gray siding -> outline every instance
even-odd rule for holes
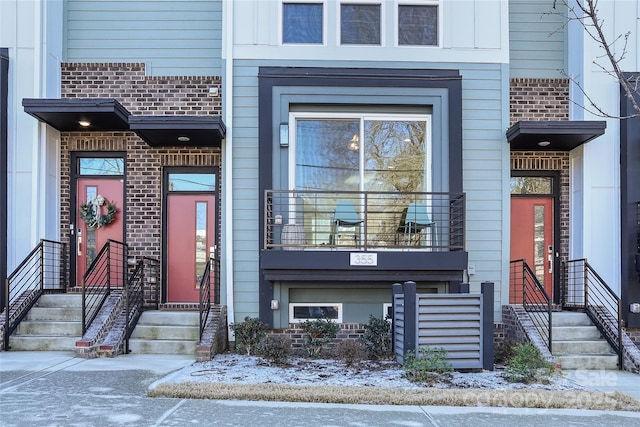
[[[463,77],[463,150],[464,190],[467,194],[467,249],[470,263],[476,266],[476,275],[470,278],[473,291],[479,291],[481,281],[494,281],[496,308],[507,302],[507,265],[501,261],[508,258],[508,234],[502,232],[509,229],[508,214],[508,180],[509,172],[508,157],[509,151],[504,132],[508,125],[508,98],[507,69],[499,64],[455,64],[414,63],[406,65],[412,68],[430,68],[459,69]],[[234,122],[233,146],[234,240],[236,319],[258,315],[258,296],[259,266],[257,242],[259,238],[258,221],[258,111],[258,66],[328,66],[323,62],[289,61],[285,62],[236,60],[234,66],[233,110]],[[374,62],[331,62],[332,67],[398,67],[398,63]],[[495,312],[496,320],[500,320],[500,312]]]
[[[68,0],[66,4],[65,60],[69,62],[143,62],[147,64],[147,74],[157,76],[180,75],[221,75],[222,0],[198,0],[108,1]]]
[[[549,0],[509,0],[509,29],[511,77],[550,78],[563,77],[559,70],[567,70],[566,53],[566,30],[563,26],[566,22],[565,18],[560,14],[563,10],[561,6],[562,2],[558,2],[557,9],[552,9],[553,2]]]

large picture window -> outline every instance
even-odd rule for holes
[[[300,114],[293,114],[290,121],[293,128],[290,144],[296,148],[290,151],[290,164],[295,166],[290,187],[297,190],[362,191],[381,191],[418,192],[431,191],[431,170],[430,115],[393,116],[377,115],[345,116],[319,116]]]

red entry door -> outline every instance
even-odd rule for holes
[[[83,276],[88,268],[109,238],[123,243],[123,197],[124,193],[122,178],[79,178],[77,182],[77,215],[75,235],[76,239],[76,282],[78,286],[82,285]],[[83,204],[85,212],[90,209],[106,221],[109,204],[115,205],[116,211],[110,223],[99,226],[85,222],[82,217]],[[100,207],[91,202],[101,196],[104,201]]]
[[[216,245],[215,238],[215,196],[211,194],[188,194],[172,193],[167,196],[167,302],[184,302],[191,303],[199,301],[199,291],[200,281],[209,257],[214,254]]]
[[[510,260],[524,259],[545,289],[548,295],[552,298],[553,282],[553,263],[554,259],[553,236],[553,197],[511,197],[511,237]]]

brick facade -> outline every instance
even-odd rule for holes
[[[513,124],[520,120],[531,121],[560,121],[569,119],[569,79],[549,79],[519,78],[510,80],[510,123]],[[560,246],[558,250],[561,262],[567,261],[569,252],[569,226],[570,222],[569,213],[570,184],[569,171],[569,153],[554,151],[511,151],[510,160],[512,172],[557,172],[559,176],[560,236],[559,235]]]
[[[71,153],[96,151],[124,153],[126,165],[125,190],[125,224],[126,242],[129,246],[129,256],[137,258],[144,256],[160,259],[162,246],[162,170],[166,166],[221,167],[221,152],[220,148],[170,147],[150,147],[132,131],[116,132],[64,132],[61,136],[61,230],[68,230],[71,217]],[[61,92],[63,98],[115,98],[133,115],[222,115],[221,95],[210,97],[209,88],[217,88],[221,92],[221,77],[149,77],[145,75],[145,65],[120,63],[100,64],[62,63],[62,85]],[[63,233],[62,240],[69,243],[69,235]],[[220,173],[216,184],[221,188]]]

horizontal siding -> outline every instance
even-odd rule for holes
[[[503,199],[509,175],[508,164],[509,148],[505,138],[505,130],[508,123],[508,98],[505,72],[501,64],[479,64],[425,63],[411,64],[403,63],[406,68],[432,68],[459,69],[463,77],[463,146],[464,190],[467,194],[467,249],[469,253],[469,263],[476,265],[476,273],[472,278],[472,287],[486,280],[495,283],[496,301],[508,294],[501,286],[507,286],[506,260],[504,229],[508,230],[509,224],[504,222],[508,201]],[[256,315],[258,310],[258,294],[257,290],[259,263],[255,253],[260,231],[245,223],[258,224],[258,207],[256,202],[258,195],[257,168],[258,148],[257,144],[258,128],[257,105],[258,66],[286,66],[381,67],[397,68],[399,63],[387,62],[343,62],[275,61],[236,60],[234,66],[233,148],[234,162],[234,217],[243,218],[234,233],[234,256],[236,261],[235,282],[235,295],[248,294],[255,300],[253,311],[247,313],[236,310],[236,318],[242,318],[246,315]],[[495,320],[500,320],[500,304],[496,304]]]
[[[560,12],[562,2],[558,2],[558,9],[553,10],[551,0],[509,0],[509,21],[510,59],[511,77],[551,78],[563,76],[558,70],[567,70],[565,48],[566,29],[562,28],[566,18],[550,12]]]
[[[70,62],[143,62],[147,64],[147,74],[156,76],[173,75],[221,75],[222,1],[194,0],[172,1],[168,0],[132,1],[115,0],[109,1],[67,0],[65,37],[66,60]]]

